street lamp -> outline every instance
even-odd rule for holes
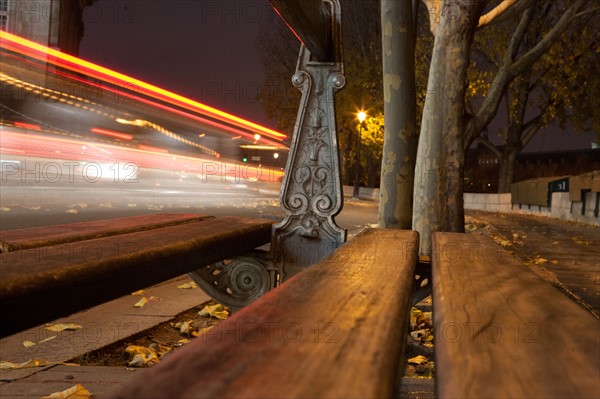
[[[362,131],[363,123],[367,116],[365,112],[361,110],[357,115],[357,119],[359,120],[359,126],[356,146],[355,165],[355,175],[353,193],[353,199],[359,199],[359,195],[360,169],[360,152]]]

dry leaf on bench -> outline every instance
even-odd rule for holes
[[[36,345],[36,343],[27,340],[22,343],[23,347],[28,348]]]
[[[130,294],[134,296],[137,295],[144,295],[145,293],[146,292],[143,289],[141,290],[136,291],[134,292]]]
[[[59,324],[48,326],[46,326],[46,329],[55,332],[68,331],[72,331],[84,328],[82,326],[74,323],[61,323],[63,324]]]
[[[136,308],[140,308],[144,306],[148,301],[149,300],[145,297],[142,297],[137,303],[133,305]]]
[[[49,396],[44,397],[41,399],[88,399],[92,397],[92,394],[80,384],[78,384],[61,392],[54,393]]]

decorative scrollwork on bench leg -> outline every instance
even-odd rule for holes
[[[189,273],[189,277],[214,300],[234,310],[242,308],[267,292],[274,287],[275,273],[268,267],[269,263],[264,252],[255,251],[249,254],[206,266]]]
[[[338,0],[322,0],[325,5],[330,8],[333,19],[333,56],[331,62],[320,62],[314,59],[307,47],[301,46],[296,72],[291,82],[302,92],[302,95],[280,195],[280,201],[285,214],[283,221],[273,227],[272,251],[274,263],[280,274],[280,282],[320,260],[345,242],[347,232],[335,223],[334,217],[342,210],[343,198],[340,174],[334,99],[334,94],[344,86],[345,82],[342,58],[341,27],[341,14]]]

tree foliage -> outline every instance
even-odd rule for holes
[[[498,148],[490,142],[486,129],[478,139],[495,153],[500,162],[498,192],[508,192],[514,176],[514,169],[517,156],[527,145],[537,132],[549,126],[559,126],[564,129],[572,127],[576,133],[599,129],[600,111],[594,104],[600,94],[598,80],[589,74],[600,61],[600,34],[591,26],[592,18],[597,11],[575,19],[569,28],[532,67],[514,79],[504,94],[506,115],[496,119],[504,124],[498,133],[502,146]],[[484,30],[477,35],[474,44],[473,59],[469,73],[469,92],[472,96],[470,101],[479,101],[487,94],[502,62],[504,52],[519,21],[506,21],[501,25],[497,25]],[[533,17],[530,22],[524,39],[518,51],[524,53],[531,50],[543,37],[549,33],[560,19],[564,5],[547,0],[536,2]]]

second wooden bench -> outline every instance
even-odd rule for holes
[[[476,234],[435,233],[433,239],[433,287],[436,381],[438,398],[600,398],[600,322],[590,313],[582,308],[553,286],[539,277],[488,237]]]
[[[204,215],[176,214],[161,214],[7,231],[0,232],[0,313],[2,317],[0,332],[1,337],[53,320],[192,271],[212,263],[240,255],[270,242],[272,221],[242,217],[226,217],[216,218]]]

